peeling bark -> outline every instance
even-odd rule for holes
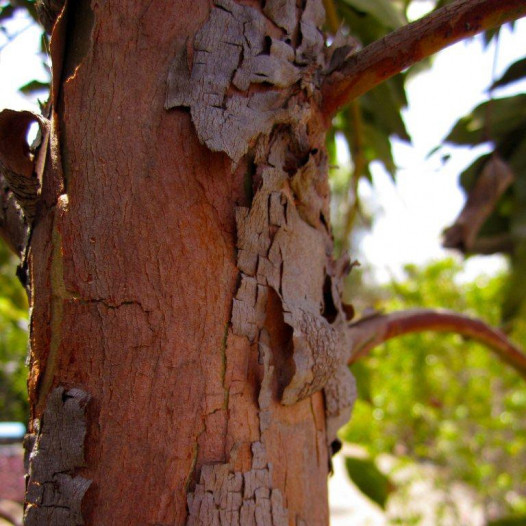
[[[67,392],[62,388],[56,388],[50,394],[46,408],[39,423],[34,423],[35,433],[25,437],[27,482],[24,522],[25,526],[75,526],[84,524],[81,511],[82,498],[92,482],[75,474],[76,469],[84,465],[84,441],[86,433],[85,408],[91,396],[79,389],[71,389]]]
[[[326,67],[322,35],[319,29],[324,17],[322,3],[308,0],[299,20],[301,45],[295,49],[289,45],[291,35],[282,32],[281,40],[272,33],[264,16],[253,8],[221,0],[196,36],[192,49],[192,64],[189,69],[189,50],[187,44],[180,46],[168,78],[167,108],[189,106],[198,137],[212,150],[224,151],[235,163],[249,151],[253,159],[255,193],[250,206],[236,208],[239,286],[232,308],[232,333],[258,346],[259,362],[263,368],[258,398],[260,436],[256,443],[264,449],[276,415],[275,401],[289,407],[325,389],[327,428],[325,440],[328,445],[334,440],[338,427],[348,420],[356,394],[353,378],[346,365],[348,360],[345,328],[346,314],[340,300],[341,279],[350,268],[348,261],[335,262],[332,258],[332,240],[328,229],[329,197],[323,127],[315,104],[318,73]],[[227,513],[234,523],[251,524],[258,513],[265,517],[259,524],[281,524],[271,520],[270,493],[279,495],[267,470],[260,487],[266,504],[241,499],[241,480],[247,487],[254,471],[236,472],[230,464],[203,465],[200,482],[189,498],[190,524],[223,524]],[[273,304],[286,335],[277,345],[266,327]],[[268,3],[265,13],[271,18],[287,9],[286,5]],[[279,27],[290,31],[294,18],[291,12]],[[249,87],[262,82],[272,87],[250,92]],[[271,47],[264,53],[267,41]]]
[[[36,216],[44,163],[47,150],[48,130],[48,123],[46,119],[29,111],[15,111],[7,109],[0,112],[0,176],[3,183],[2,216],[0,217],[2,226],[1,231],[2,236],[13,250],[22,258],[27,240],[28,230]],[[36,123],[40,126],[39,143],[32,148],[27,144],[26,137],[29,127],[32,123]]]
[[[29,389],[34,433],[52,406],[57,386],[77,387],[93,395],[87,411],[85,464],[75,469],[75,476],[92,481],[81,502],[86,524],[224,524],[327,524],[328,446],[342,420],[348,418],[353,399],[352,379],[346,369],[345,308],[340,302],[342,277],[350,270],[348,259],[333,261],[329,217],[325,129],[318,108],[320,80],[334,52],[325,50],[321,30],[323,10],[318,0],[308,0],[300,9],[295,2],[267,2],[264,13],[254,7],[220,0],[210,9],[207,1],[168,4],[162,13],[148,2],[69,2],[54,24],[52,39],[53,71],[51,114],[38,217],[32,234],[29,259],[33,291]],[[128,504],[139,495],[144,498],[138,510]],[[275,19],[282,12],[288,13],[279,25]]]
[[[283,503],[283,496],[279,489],[272,489],[271,467],[268,463],[264,445],[260,442],[253,442],[252,447],[253,458],[251,470],[243,473],[232,472],[227,464],[205,465],[202,469],[199,483],[193,493],[189,494],[188,500],[189,516],[187,526],[207,525],[220,526],[287,526],[289,522],[288,512]]]
[[[294,119],[294,108],[283,108],[288,92],[269,90],[255,92],[247,95],[236,93],[226,94],[232,86],[244,92],[254,83],[266,83],[281,88],[288,88],[298,81],[301,73],[293,63],[294,51],[286,42],[272,39],[266,30],[266,18],[254,8],[237,4],[232,0],[218,0],[212,9],[208,20],[196,34],[193,44],[193,59],[191,74],[188,70],[187,46],[181,43],[168,78],[166,109],[183,106],[189,107],[200,140],[214,151],[225,151],[234,162],[240,159],[259,135],[268,134],[274,125]],[[267,38],[271,39],[270,50],[266,52]]]

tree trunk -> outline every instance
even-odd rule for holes
[[[53,27],[51,42],[53,69],[49,118],[7,110],[0,113],[0,234],[21,257],[20,277],[28,270],[31,310],[29,398],[31,406],[30,433],[25,437],[27,477],[25,525],[56,525],[322,525],[328,522],[326,481],[330,452],[339,426],[348,420],[356,392],[348,367],[352,340],[365,350],[364,331],[375,332],[375,322],[348,326],[352,308],[341,303],[342,280],[352,266],[347,256],[334,260],[330,228],[325,133],[332,113],[345,101],[422,56],[411,52],[385,70],[381,49],[391,56],[390,42],[400,42],[401,31],[359,52],[339,34],[328,49],[320,29],[325,15],[320,0],[241,0],[176,2],[79,0],[43,0],[36,3],[47,27]],[[429,25],[447,30],[441,45],[526,13],[522,0],[459,0],[411,27],[408,50],[427,42],[426,53],[437,47],[425,32]],[[496,333],[475,327],[476,334],[492,341],[504,357],[521,368],[525,360]],[[40,147],[31,153],[25,138],[31,121],[40,124]],[[400,318],[381,319],[385,338],[400,328]],[[462,21],[473,11],[477,26]],[[368,73],[365,83],[358,83],[362,70]]]
[[[304,9],[267,0],[264,14],[255,1],[240,5],[229,0],[169,2],[83,1],[68,4],[55,26],[52,40],[53,86],[49,146],[40,147],[46,158],[39,211],[32,232],[29,259],[32,292],[30,397],[32,410],[31,433],[27,440],[29,478],[25,524],[155,525],[192,524],[326,524],[328,520],[326,479],[329,465],[328,447],[339,423],[349,417],[353,385],[346,368],[343,337],[344,309],[339,300],[340,278],[350,267],[347,260],[333,262],[328,209],[327,159],[324,148],[324,124],[317,108],[320,72],[328,59],[320,29],[324,12],[317,0],[307,0]]]

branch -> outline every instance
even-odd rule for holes
[[[479,342],[488,347],[526,379],[526,356],[521,349],[511,343],[504,333],[497,329],[491,327],[479,319],[475,319],[450,311],[426,309],[412,309],[384,315],[382,314],[361,319],[350,325],[348,334],[353,343],[352,356],[349,363],[353,363],[370,352],[374,348],[392,338],[405,334],[425,331],[448,332],[454,332]]]
[[[9,248],[21,259],[27,240],[27,228],[21,208],[19,207],[13,194],[10,190],[8,185],[2,175],[0,169],[0,236],[6,243]]]
[[[372,89],[377,85],[421,60],[463,39],[522,17],[526,15],[526,2],[522,0],[458,0],[416,21],[393,32],[352,55],[335,71],[331,72],[324,81],[322,87],[322,113],[329,117],[350,101]]]
[[[0,112],[0,173],[22,209],[28,224],[34,219],[36,212],[39,196],[41,174],[37,173],[42,169],[41,162],[37,163],[37,159],[27,143],[27,132],[32,123],[38,123],[41,133],[44,137],[47,132],[47,122],[43,117],[28,111],[17,111],[6,109]]]

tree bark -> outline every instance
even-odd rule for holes
[[[209,524],[318,525],[328,524],[327,494],[328,452],[339,426],[348,420],[357,391],[347,366],[351,350],[345,305],[341,303],[342,279],[352,268],[348,257],[333,259],[325,146],[326,117],[320,109],[323,78],[348,49],[326,49],[321,27],[325,15],[320,0],[306,0],[301,6],[280,0],[238,3],[232,0],[163,2],[82,0],[66,3],[53,28],[51,43],[53,70],[49,135],[28,172],[40,182],[28,250],[32,306],[29,392],[31,407],[30,432],[26,438],[28,480],[25,525],[138,525]]]
[[[39,215],[32,233],[30,252],[32,298],[30,373],[31,433],[27,438],[29,480],[25,524],[220,524],[326,524],[328,520],[326,479],[328,470],[327,412],[341,420],[341,406],[321,390],[328,383],[334,395],[340,385],[331,378],[347,358],[337,356],[336,341],[342,314],[335,291],[346,264],[333,262],[328,220],[328,192],[324,132],[314,101],[319,90],[311,77],[324,58],[319,4],[310,0],[298,21],[296,11],[278,27],[278,9],[267,1],[266,16],[257,9],[224,0],[210,10],[208,1],[164,3],[145,1],[83,2],[68,5],[55,26],[52,39],[54,104]],[[248,26],[246,55],[272,41],[266,70],[265,86],[255,79],[257,54],[238,65],[236,32]],[[237,86],[228,85],[217,105],[210,100],[222,79],[218,63],[231,61],[231,55],[216,56],[208,66],[201,63],[205,54],[225,49],[233,53]],[[213,144],[211,109],[219,111],[225,134],[220,145]],[[256,123],[227,104],[248,104]],[[209,50],[202,50],[207,39],[213,41]],[[181,82],[195,83],[185,92]],[[195,100],[190,94],[206,86]]]
[[[452,332],[481,343],[494,352],[500,359],[508,364],[519,374],[526,379],[526,355],[523,350],[511,342],[503,332],[488,325],[480,319],[472,318],[452,311],[427,309],[420,308],[404,310],[386,314],[378,313],[361,319],[349,325],[349,337],[353,343],[353,348],[350,365],[365,356],[375,348],[393,338],[407,334],[426,331],[441,332]]]

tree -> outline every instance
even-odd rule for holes
[[[21,257],[21,277],[27,276],[31,297],[30,420],[26,524],[325,524],[328,520],[326,488],[330,452],[338,427],[347,421],[354,398],[354,381],[347,367],[355,333],[348,325],[353,309],[341,301],[342,279],[353,267],[347,255],[334,259],[329,217],[325,136],[334,112],[355,97],[431,53],[459,39],[526,14],[521,0],[462,0],[356,53],[352,42],[340,33],[327,49],[321,29],[325,15],[320,1],[308,0],[297,8],[295,2],[237,3],[232,0],[217,0],[211,8],[207,2],[178,2],[160,6],[147,2],[68,2],[41,2],[40,10],[51,33],[53,71],[50,105],[45,116],[5,110],[0,116],[0,157],[4,182],[2,234]],[[28,125],[38,121],[41,138],[33,154],[25,140]]]

